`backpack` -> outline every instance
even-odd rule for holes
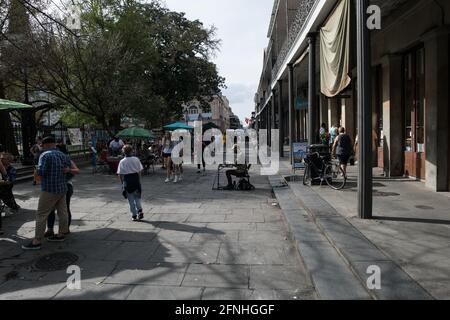
[[[249,181],[245,179],[241,179],[238,184],[238,185],[237,189],[241,191],[250,191],[255,190],[255,188]]]

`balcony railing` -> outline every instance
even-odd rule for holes
[[[295,18],[289,31],[288,36],[283,45],[278,55],[276,63],[272,70],[272,79],[276,79],[278,73],[288,54],[299,34],[302,30],[305,23],[311,11],[319,0],[303,0],[302,3],[298,9]]]

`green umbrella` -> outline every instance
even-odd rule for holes
[[[21,103],[7,100],[1,99],[0,100],[0,110],[14,110],[25,109],[29,109],[34,108],[30,105]]]
[[[206,131],[212,129],[220,129],[220,127],[215,124],[211,122],[204,124],[203,127],[203,131]]]
[[[177,122],[163,127],[165,130],[174,131],[180,129],[191,130],[195,129],[193,127],[181,122]]]
[[[142,138],[151,139],[155,138],[154,134],[148,130],[138,127],[134,127],[123,130],[117,134],[118,137],[123,138]]]

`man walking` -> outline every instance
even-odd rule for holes
[[[125,156],[119,164],[118,171],[117,173],[119,176],[123,186],[123,194],[126,199],[128,199],[132,216],[132,221],[141,221],[144,217],[141,201],[142,188],[141,185],[141,174],[144,169],[139,159],[133,156],[133,148],[129,145],[125,145],[123,148],[123,152]]]
[[[38,170],[40,176],[42,177],[41,190],[36,217],[36,223],[35,238],[27,244],[21,247],[25,250],[40,250],[44,236],[46,227],[47,219],[51,211],[56,210],[59,218],[59,234],[48,238],[48,242],[61,242],[65,240],[65,235],[69,233],[68,224],[68,215],[66,201],[67,186],[66,173],[70,172],[71,163],[70,158],[56,148],[56,141],[54,137],[50,136],[43,139],[42,144],[43,148],[43,152],[39,159]]]

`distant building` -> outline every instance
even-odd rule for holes
[[[231,118],[233,117],[234,125],[236,121],[234,117],[236,117],[233,113],[230,106],[229,101],[226,96],[220,94],[214,96],[212,101],[209,104],[209,110],[204,110],[198,100],[194,100],[183,105],[183,112],[185,116],[185,121],[190,124],[196,121],[201,121],[205,124],[211,122],[218,126],[222,132],[226,131],[227,129],[231,128]]]

